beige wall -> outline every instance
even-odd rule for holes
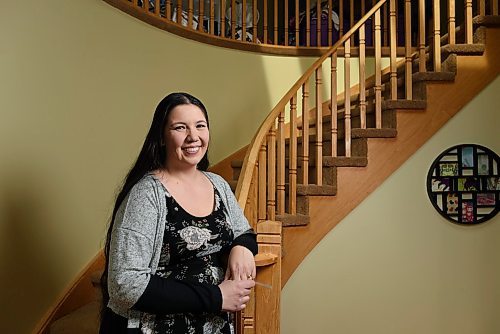
[[[324,333],[355,334],[361,333],[380,334],[500,334],[500,251],[500,215],[482,225],[465,227],[452,224],[439,215],[428,200],[425,186],[427,171],[434,159],[447,148],[460,143],[476,143],[490,148],[498,154],[500,150],[499,130],[500,116],[498,112],[500,76],[450,121],[410,159],[323,239],[307,257],[284,287],[282,303],[282,334]]]
[[[0,8],[0,284],[0,333],[28,333],[61,292],[101,247],[114,194],[118,185],[138,152],[157,102],[170,91],[188,91],[205,101],[211,117],[212,133],[211,159],[214,163],[247,144],[263,118],[312,60],[258,55],[207,46],[174,36],[138,21],[99,0],[30,0],[26,1],[2,1]]]
[[[3,1],[0,8],[0,284],[3,288],[0,294],[0,333],[28,333],[59,294],[96,253],[101,246],[114,194],[120,181],[138,152],[157,102],[167,93],[173,91],[188,91],[201,98],[210,110],[212,136],[211,161],[215,162],[247,144],[263,118],[312,60],[257,55],[217,48],[176,37],[140,22],[98,0],[67,1],[63,0],[25,1]]]

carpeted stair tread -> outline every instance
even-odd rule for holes
[[[304,226],[308,225],[310,221],[310,217],[308,215],[298,214],[293,215],[289,214],[286,214],[282,215],[276,215],[275,221],[281,221],[283,227],[294,226]]]
[[[50,327],[49,334],[98,334],[100,306],[100,301],[94,301],[83,306],[71,313],[55,321]]]
[[[485,44],[454,44],[452,45],[448,44],[441,47],[441,56],[444,60],[449,54],[466,55],[466,56],[473,55],[483,55],[485,48]]]
[[[473,24],[475,25],[479,25],[483,26],[490,27],[500,26],[500,16],[496,15],[480,15],[473,18]]]
[[[357,156],[355,157],[323,157],[323,166],[326,167],[366,167],[368,163],[368,161],[367,157],[363,157]]]
[[[425,110],[427,103],[425,100],[385,100],[381,102],[382,109],[387,110],[392,110],[396,109],[401,110]]]
[[[351,130],[351,137],[354,138],[393,138],[397,136],[397,129],[390,128],[386,128],[378,129],[373,128],[361,129],[357,128]]]
[[[308,196],[331,196],[336,195],[337,190],[336,186],[330,185],[306,185],[301,184],[297,185],[297,195]]]
[[[306,184],[308,185],[301,184],[297,184],[296,189],[296,194],[299,196],[332,196],[336,195],[337,188],[333,185],[326,185]],[[285,183],[285,191],[288,195],[289,191],[289,183]]]
[[[450,81],[454,81],[455,77],[455,73],[453,72],[419,72],[413,74],[413,81],[415,82],[426,81],[437,82],[441,81],[443,82]]]

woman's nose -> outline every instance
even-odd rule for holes
[[[199,138],[199,137],[195,128],[188,128],[188,133],[187,140],[191,142],[197,141]]]

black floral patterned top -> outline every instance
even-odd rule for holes
[[[224,277],[224,269],[220,259],[221,253],[228,251],[234,238],[231,227],[225,219],[224,205],[216,188],[214,186],[214,207],[212,213],[204,217],[195,217],[183,209],[166,190],[166,198],[168,213],[168,223],[165,227],[163,242],[158,269],[156,275],[162,277],[166,277],[178,280],[189,281],[217,285],[221,283]],[[176,334],[228,334],[234,332],[232,321],[230,314],[225,312],[221,312],[217,314],[200,313],[153,314],[143,313],[141,321],[141,333]],[[147,327],[153,324],[153,328]]]

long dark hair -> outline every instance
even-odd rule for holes
[[[118,209],[134,185],[145,175],[150,172],[164,167],[166,156],[166,151],[163,142],[165,125],[169,114],[176,106],[190,104],[197,106],[202,110],[208,125],[208,114],[205,107],[202,102],[190,94],[184,93],[172,93],[162,99],[156,108],[151,125],[141,150],[137,159],[128,173],[116,198],[107,233],[104,250],[105,258],[105,267],[101,279],[101,284],[103,300],[102,311],[105,309],[109,300],[109,295],[107,285],[109,257],[109,253],[111,238],[111,234]],[[200,170],[205,171],[209,168],[208,151],[207,151],[196,167]],[[104,313],[105,312],[101,312],[101,320]]]

